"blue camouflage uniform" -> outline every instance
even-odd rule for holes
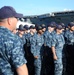
[[[63,67],[62,58],[64,57],[62,55],[63,47],[65,43],[63,35],[55,33],[52,38],[52,46],[55,47],[55,51],[58,59],[56,60],[54,60],[55,68],[55,73],[54,71],[55,75],[62,75]]]
[[[65,32],[66,44],[71,45],[73,45],[74,43],[74,31],[72,32],[69,31],[71,30],[68,30]]]
[[[14,75],[14,73],[15,69],[21,66],[22,65],[27,63],[27,62],[24,57],[24,53],[23,50],[19,37],[14,34],[6,28],[4,27],[0,27],[0,75]]]
[[[26,42],[25,38],[22,34],[22,37],[19,36],[19,33],[15,34],[20,37],[22,45],[24,45]]]
[[[30,50],[30,42],[31,34],[29,33],[25,34],[22,36],[24,37],[26,42],[24,46],[26,54],[26,59],[28,59],[28,55],[29,57],[31,53]]]
[[[30,45],[32,41],[32,40],[37,34],[38,33],[34,33],[32,36],[30,33]]]
[[[67,75],[74,75],[74,31],[72,32],[69,31],[71,30],[67,30],[65,33],[66,46],[66,55],[67,63],[66,72],[67,70]]]
[[[44,71],[43,72],[47,75],[51,75],[49,74],[53,75],[54,71],[54,67],[53,56],[51,48],[52,36],[54,33],[55,32],[52,32],[46,31],[44,35],[44,42],[45,46],[44,51],[44,58],[43,59],[44,63],[43,67],[44,65],[43,69],[44,67]]]
[[[31,40],[32,42],[31,38],[32,39],[34,35],[32,35],[29,33],[25,34],[26,43],[25,46],[25,52],[27,53],[25,53],[27,61],[27,65],[29,73],[29,75],[34,75],[34,58],[32,53],[31,52]]]
[[[31,51],[33,54],[33,56],[38,56],[38,58],[34,60],[35,70],[35,75],[40,75],[41,73],[41,67],[42,63],[41,65],[43,51],[43,47],[42,47],[44,43],[43,35],[41,35],[35,34],[32,39],[31,44]]]
[[[55,33],[53,32],[50,33],[49,31],[46,31],[45,36],[44,34],[45,38],[44,37],[46,46],[48,46],[50,49],[51,47],[52,35]]]

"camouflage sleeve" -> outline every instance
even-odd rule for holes
[[[33,37],[31,40],[31,51],[34,57],[35,55],[36,57],[36,38]]]
[[[23,48],[21,42],[18,40],[16,40],[13,44],[13,49],[11,51],[11,57],[12,63],[16,68],[27,63],[26,58],[25,60]]]
[[[54,47],[56,46],[56,41],[55,36],[52,37],[51,46],[55,46]]]

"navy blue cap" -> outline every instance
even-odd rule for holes
[[[31,24],[30,29],[35,29],[36,28],[33,24],[32,26]]]
[[[38,25],[36,29],[38,30],[42,30],[42,28],[39,24],[39,27]]]
[[[41,24],[42,29],[43,28],[46,28],[46,25],[45,24]]]
[[[24,25],[24,27],[27,31],[29,29],[28,25]]]
[[[65,24],[63,23],[60,23],[64,28]]]
[[[18,30],[23,31],[24,31],[24,29],[23,25],[19,25],[19,26]]]
[[[56,29],[62,30],[60,29],[63,29],[62,25],[58,25],[57,24]]]
[[[54,24],[56,27],[56,22],[52,21],[51,24]]]
[[[52,22],[48,24],[48,27],[56,27],[56,23],[54,22]]]
[[[17,13],[13,7],[9,6],[5,6],[1,8],[0,9],[0,19],[10,18],[11,17],[22,18],[23,16],[23,14]]]
[[[74,26],[74,22],[71,22],[67,25],[71,27]]]
[[[65,28],[65,24],[64,23],[60,23],[60,25],[64,28]]]

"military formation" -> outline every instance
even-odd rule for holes
[[[13,7],[9,6],[5,6],[0,9],[0,75],[74,75],[74,22],[69,22],[68,25],[66,25],[63,23],[58,23],[52,22],[46,25],[45,24],[37,25],[31,25],[29,28],[28,25],[19,25],[19,28],[16,29],[16,25],[18,21],[18,18],[22,18],[24,16],[21,14],[16,12]]]
[[[16,35],[20,36],[21,39],[23,43],[23,47],[25,52],[25,56],[27,61],[27,65],[29,73],[29,75],[74,75],[73,71],[74,69],[74,22],[70,22],[67,26],[63,23],[60,23],[58,24],[54,22],[52,22],[47,25],[43,24],[39,25],[31,25],[29,28],[28,25],[19,25],[18,32],[17,31]]]

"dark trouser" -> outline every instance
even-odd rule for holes
[[[67,63],[66,70],[67,74],[65,75],[74,75],[74,45],[67,45],[66,48],[66,53]]]
[[[34,63],[34,57],[30,50],[30,46],[28,47],[25,45],[24,49],[25,47],[25,55],[27,62],[27,64],[29,75],[34,75],[35,70]]]
[[[63,68],[63,74],[61,75],[66,75],[66,45],[64,45],[62,54],[62,58]]]
[[[46,46],[44,51],[43,62],[42,61],[42,66],[43,72],[42,70],[42,75],[54,75],[54,66],[53,55],[51,49],[52,48],[50,48],[47,46]]]

